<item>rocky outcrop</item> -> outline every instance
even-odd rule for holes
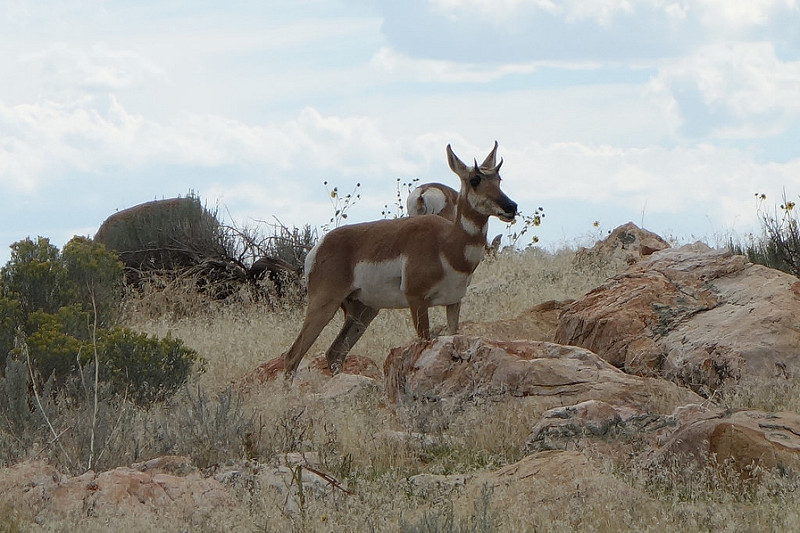
[[[555,342],[588,348],[615,366],[638,375],[660,375],[705,393],[716,388],[728,378],[738,378],[744,370],[751,374],[774,375],[777,370],[790,372],[800,361],[800,321],[800,282],[794,277],[766,267],[747,263],[745,257],[722,250],[713,250],[699,243],[658,252],[640,261],[567,307],[561,314],[555,336]]]
[[[616,407],[670,413],[676,406],[700,400],[695,394],[666,381],[629,375],[618,370],[588,350],[538,341],[497,341],[461,336],[448,336],[427,342],[419,341],[391,351],[384,364],[385,386],[387,396],[392,403],[417,400],[445,401],[455,405],[478,397],[495,398],[506,396],[526,397],[544,410],[559,406],[576,404],[588,400],[600,400]]]
[[[610,258],[616,258],[624,260],[627,264],[631,264],[658,251],[671,247],[662,237],[638,226],[632,222],[628,222],[611,231],[608,237],[599,241],[591,248],[581,248],[576,255],[576,262],[580,263],[597,257]]]
[[[551,517],[538,515],[535,509],[545,502],[561,502],[580,501],[582,505],[592,506],[602,501],[606,512],[613,516],[616,501],[620,507],[627,503],[648,499],[645,495],[609,473],[604,472],[581,452],[571,451],[551,450],[530,455],[517,462],[492,471],[472,476],[466,483],[466,487],[457,503],[457,509],[472,510],[476,503],[486,498],[490,499],[491,509],[499,517],[516,513],[521,509],[531,510],[526,523],[546,530],[552,527]],[[609,499],[608,494],[615,494]]]

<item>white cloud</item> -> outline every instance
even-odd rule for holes
[[[683,21],[696,16],[706,28],[733,31],[755,26],[764,26],[784,13],[800,10],[800,3],[796,0],[754,0],[742,1],[720,0],[499,0],[429,0],[433,11],[444,14],[452,18],[480,17],[497,24],[512,24],[522,16],[534,16],[538,14],[555,15],[570,23],[581,21],[591,21],[601,26],[608,26],[621,17],[633,16],[637,13],[648,12],[659,14],[665,18],[665,23]]]
[[[396,80],[429,83],[488,83],[510,74],[519,74],[530,73],[536,70],[537,66],[533,62],[525,64],[504,64],[496,66],[470,65],[450,61],[429,59],[416,59],[397,52],[389,47],[382,47],[375,53],[370,61],[370,66],[382,74]]]
[[[617,13],[629,13],[634,9],[631,0],[501,0],[497,1],[487,0],[430,0],[434,10],[452,16],[460,14],[468,14],[472,16],[481,16],[496,22],[507,22],[511,20],[522,12],[539,12],[562,16],[565,20],[570,21],[589,19],[597,22],[602,25],[608,24]]]
[[[784,187],[789,191],[800,191],[800,157],[786,163],[757,163],[747,151],[704,144],[688,147],[665,148],[661,147],[633,148],[624,149],[610,146],[593,146],[574,143],[559,143],[548,145],[531,145],[512,155],[515,160],[531,161],[524,174],[517,170],[507,170],[504,175],[506,186],[520,204],[552,202],[569,198],[581,207],[600,206],[606,209],[633,212],[646,208],[649,213],[658,214],[698,213],[707,215],[719,224],[730,224],[754,217],[753,193],[762,192],[775,199]]]
[[[753,0],[741,1],[719,0],[696,0],[696,7],[702,14],[702,21],[708,27],[713,28],[726,27],[733,30],[756,26],[764,26],[776,17],[780,17],[782,13],[800,10],[800,4],[795,0]]]
[[[800,118],[800,61],[782,61],[777,58],[772,44],[766,42],[740,43],[719,43],[702,47],[692,54],[662,67],[650,86],[655,93],[668,94],[676,102],[675,109],[681,111],[684,124],[702,121],[712,136],[726,138],[752,138],[780,133]],[[698,116],[693,108],[701,105],[706,115]]]
[[[163,70],[151,61],[139,54],[129,50],[115,50],[96,42],[89,50],[62,43],[54,43],[41,50],[25,54],[19,60],[19,68],[27,76],[36,77],[43,98],[69,98],[82,91],[97,92],[117,91],[134,87],[164,75]]]
[[[385,168],[392,168],[401,173],[418,171],[416,162],[404,155],[414,148],[385,138],[373,120],[362,116],[324,116],[310,106],[300,111],[295,118],[282,122],[254,126],[220,116],[189,114],[169,123],[160,123],[126,110],[114,97],[106,98],[89,98],[69,104],[61,104],[50,101],[8,107],[0,105],[0,179],[9,186],[30,191],[46,186],[46,182],[71,172],[100,173],[110,167],[145,169],[154,165],[182,165],[190,167],[255,167],[283,172],[301,169],[312,172],[369,176]]]

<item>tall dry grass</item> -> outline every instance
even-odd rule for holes
[[[188,347],[195,349],[208,363],[208,372],[198,378],[201,384],[212,387],[219,387],[253,369],[259,364],[282,354],[294,340],[303,318],[304,302],[300,295],[277,307],[273,304],[240,298],[235,303],[215,302],[197,294],[189,284],[158,288],[131,296],[125,306],[125,324],[133,329],[160,336],[170,335],[183,339]],[[551,254],[535,248],[520,252],[504,252],[482,262],[477,269],[462,305],[461,321],[485,321],[512,318],[540,302],[576,298],[594,287],[624,267],[620,261],[598,260],[588,264],[575,264],[573,251],[566,249]],[[408,310],[382,310],[352,351],[381,363],[390,349],[408,342],[414,338],[414,331]],[[342,317],[339,313],[323,332],[306,357],[324,351],[332,342],[341,326]],[[431,313],[432,328],[443,328],[446,322],[443,308],[432,308]]]

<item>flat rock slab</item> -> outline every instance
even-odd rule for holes
[[[36,520],[58,517],[83,515],[96,516],[116,516],[122,513],[128,516],[140,516],[149,520],[160,513],[175,513],[187,519],[187,525],[200,525],[206,513],[220,506],[234,507],[235,501],[224,486],[214,479],[205,477],[184,458],[174,457],[163,457],[155,460],[98,473],[92,471],[76,476],[62,475],[52,466],[39,462],[24,462],[0,471],[0,490],[2,490],[4,502],[23,515]]]

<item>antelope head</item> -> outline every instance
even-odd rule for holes
[[[449,144],[447,148],[447,158],[450,168],[461,179],[461,188],[459,198],[459,209],[462,201],[477,213],[486,217],[495,216],[505,222],[511,222],[515,219],[517,212],[517,204],[508,198],[500,188],[501,179],[499,171],[503,163],[502,158],[499,164],[495,164],[496,152],[498,145],[495,140],[494,147],[480,166],[475,159],[471,167],[462,162],[455,154]]]

